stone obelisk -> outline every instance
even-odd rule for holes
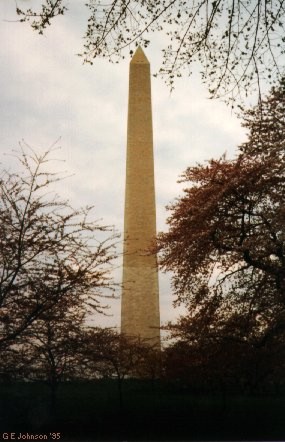
[[[139,337],[154,346],[160,347],[160,332],[159,297],[157,259],[156,255],[150,253],[149,249],[156,234],[156,219],[154,173],[151,93],[150,70],[150,65],[142,49],[138,47],[130,63],[127,142],[126,180],[125,197],[124,232],[123,283],[121,321],[121,332],[127,336],[134,337]]]

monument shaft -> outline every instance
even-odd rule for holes
[[[150,254],[149,249],[156,234],[156,219],[154,173],[152,119],[151,98],[150,65],[141,48],[138,48],[130,64],[129,87],[127,147],[124,230],[123,286],[122,299],[121,330],[125,335],[140,337],[149,341],[151,345],[160,346],[160,330],[158,275],[156,254]]]

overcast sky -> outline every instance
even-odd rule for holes
[[[93,66],[82,65],[82,61],[77,55],[82,47],[87,15],[84,6],[84,1],[70,0],[68,13],[63,17],[58,17],[43,37],[36,34],[28,25],[16,23],[14,0],[0,0],[0,64],[1,110],[0,129],[1,147],[0,162],[7,164],[8,159],[2,155],[17,147],[19,141],[23,139],[36,149],[45,149],[61,137],[59,144],[62,148],[58,157],[67,160],[64,168],[75,174],[61,186],[61,194],[69,198],[73,206],[95,205],[94,217],[102,219],[103,224],[113,225],[121,233],[123,229],[124,186],[125,167],[129,58],[116,65],[100,60],[95,62]],[[152,94],[155,160],[157,215],[158,231],[165,230],[166,211],[165,206],[180,194],[183,186],[177,184],[177,179],[187,167],[212,158],[218,158],[226,151],[229,158],[234,156],[238,145],[245,140],[245,134],[238,119],[224,103],[207,99],[207,92],[198,75],[177,80],[175,91],[171,94],[161,79],[152,78]],[[178,312],[172,308],[173,298],[168,276],[160,275],[161,322],[176,318]],[[153,37],[153,45],[145,52],[150,62],[153,74],[158,70],[161,59],[160,51],[163,46],[162,36]],[[112,304],[112,316],[105,318],[96,317],[95,323],[111,326],[119,325],[120,300]],[[30,0],[18,0],[19,7],[32,4]],[[116,273],[117,278],[121,278],[121,268]]]

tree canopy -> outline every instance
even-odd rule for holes
[[[151,33],[159,32],[164,42],[163,53],[163,60],[159,75],[163,76],[170,87],[174,86],[175,77],[180,77],[185,70],[190,75],[193,71],[195,62],[198,62],[202,77],[206,83],[211,97],[223,97],[230,101],[234,102],[238,95],[243,97],[253,91],[262,92],[263,80],[272,85],[279,80],[284,72],[284,59],[285,25],[284,18],[285,8],[283,0],[219,0],[215,1],[203,0],[165,0],[157,2],[152,0],[136,1],[130,0],[103,2],[99,0],[88,0],[85,5],[89,11],[86,31],[84,35],[84,46],[81,55],[84,61],[92,64],[97,57],[104,57],[113,62],[118,62],[128,51],[132,54],[135,46],[139,44],[146,48],[151,42]],[[34,30],[42,34],[56,16],[68,13],[68,2],[64,0],[45,0],[37,10],[30,9],[24,10],[17,7],[17,12],[22,22],[29,22]]]
[[[171,215],[168,220],[169,231],[158,236],[158,247],[161,253],[160,264],[163,269],[173,272],[173,285],[177,303],[184,303],[187,308],[186,314],[180,317],[176,323],[167,325],[174,343],[166,349],[165,366],[167,376],[186,380],[198,388],[238,389],[254,392],[266,385],[282,383],[285,360],[285,229],[285,84],[283,80],[258,106],[244,113],[244,125],[248,130],[248,140],[240,146],[236,159],[230,161],[223,157],[218,160],[211,159],[206,164],[188,168],[183,175],[183,181],[187,185],[183,194],[169,208]]]
[[[184,302],[188,308],[187,320],[183,319],[181,324],[185,338],[185,329],[193,337],[199,331],[201,337],[210,336],[214,338],[225,336],[240,342],[248,342],[256,346],[263,346],[285,332],[285,260],[284,249],[285,153],[285,89],[283,81],[280,86],[272,91],[271,95],[257,107],[245,113],[245,125],[249,130],[248,141],[241,146],[236,160],[229,161],[224,157],[219,160],[211,160],[205,165],[188,168],[184,174],[183,181],[188,185],[183,194],[170,208],[172,213],[168,220],[169,231],[158,236],[158,243],[161,253],[160,263],[163,269],[173,271],[173,285],[177,298],[177,302]]]

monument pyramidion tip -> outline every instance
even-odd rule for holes
[[[134,63],[145,64],[149,64],[149,62],[141,46],[138,46],[138,47],[131,60],[132,65]]]

